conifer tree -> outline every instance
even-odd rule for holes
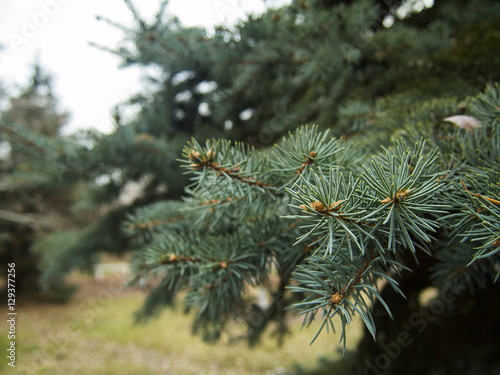
[[[302,315],[306,327],[315,319],[323,322],[319,332],[311,332],[311,340],[335,327],[336,337],[345,345],[353,317],[359,317],[367,328],[355,365],[360,373],[412,373],[407,364],[413,354],[418,360],[415,373],[453,371],[463,373],[493,373],[498,366],[498,325],[494,325],[499,261],[499,134],[500,82],[497,53],[499,6],[495,1],[439,1],[427,10],[417,1],[294,1],[288,6],[268,11],[232,27],[217,27],[212,35],[199,28],[186,28],[165,12],[165,1],[153,22],[145,22],[131,1],[124,1],[136,18],[137,26],[129,30],[111,20],[104,20],[127,33],[123,45],[109,51],[122,57],[125,65],[154,66],[160,73],[151,78],[150,91],[130,100],[142,106],[139,115],[126,124],[117,116],[117,131],[107,136],[95,135],[92,147],[77,146],[60,154],[62,180],[84,178],[91,186],[85,205],[111,203],[113,209],[78,235],[58,234],[40,245],[46,255],[44,279],[49,286],[74,266],[90,265],[99,251],[133,251],[133,282],[148,282],[153,288],[136,317],[142,323],[181,297],[186,309],[195,311],[194,331],[213,342],[234,322],[246,324],[249,341],[255,344],[270,322],[276,322],[281,338],[286,332],[286,316],[291,309]],[[142,182],[142,195],[124,205],[119,200],[131,182]],[[261,304],[247,292],[255,286],[267,290],[269,303]],[[423,301],[422,291],[436,291],[441,298]]]
[[[208,141],[202,145],[194,140],[185,147],[182,162],[192,177],[184,202],[162,202],[136,210],[126,224],[126,229],[142,243],[142,249],[134,254],[136,278],[152,278],[157,283],[137,317],[145,320],[164,305],[172,303],[180,290],[187,290],[184,300],[186,307],[197,312],[194,327],[206,339],[216,339],[231,321],[247,321],[250,340],[257,340],[260,332],[272,319],[282,323],[287,309],[291,307],[304,316],[304,326],[319,318],[323,324],[312,340],[323,330],[335,329],[345,347],[349,324],[356,315],[362,319],[369,334],[377,339],[377,317],[373,312],[374,306],[383,306],[385,316],[393,317],[392,307],[381,293],[389,288],[400,295],[397,304],[405,304],[404,295],[413,299],[430,286],[435,287],[449,306],[442,307],[452,316],[453,302],[462,295],[473,300],[478,289],[490,289],[499,277],[500,222],[499,167],[500,138],[499,131],[500,86],[496,85],[466,102],[465,114],[442,117],[438,122],[424,118],[431,112],[452,114],[460,108],[458,101],[452,107],[447,99],[421,103],[408,109],[412,114],[402,125],[401,140],[375,154],[356,152],[357,139],[341,142],[314,127],[301,127],[269,150],[260,150],[226,140]],[[273,299],[268,306],[260,306],[247,295],[250,287],[266,284]],[[420,279],[413,280],[415,290],[402,288],[407,271],[416,269]],[[417,314],[409,319],[409,328],[421,326]],[[491,371],[499,362],[483,364],[482,370]],[[480,358],[493,359],[485,353],[475,353]],[[495,302],[487,308],[497,311]]]
[[[52,91],[52,76],[44,71],[39,63],[35,63],[28,85],[15,97],[11,97],[5,92],[3,98],[8,105],[0,117],[0,146],[2,153],[0,164],[1,181],[0,186],[0,256],[6,263],[15,262],[18,276],[16,287],[18,293],[32,292],[38,289],[39,265],[39,256],[31,251],[31,246],[50,232],[74,226],[69,210],[76,186],[58,178],[57,151],[62,145],[58,138],[60,129],[66,121],[68,114],[59,110],[56,98]],[[61,295],[52,296],[61,299],[65,297]],[[57,293],[62,294],[63,290],[59,289]]]
[[[391,290],[400,295],[396,304],[405,304],[403,296],[407,296],[414,311],[419,311],[418,295],[431,285],[457,299],[481,288],[489,289],[498,278],[498,166],[498,86],[494,85],[474,98],[463,95],[472,93],[478,70],[457,63],[458,56],[468,56],[464,30],[471,31],[489,23],[495,4],[461,3],[462,8],[452,9],[450,3],[432,9],[433,15],[413,16],[389,29],[379,29],[372,2],[358,2],[331,8],[358,35],[342,34],[342,28],[322,28],[324,34],[332,33],[330,44],[301,28],[321,29],[321,22],[331,21],[332,14],[319,7],[305,8],[315,17],[297,18],[297,4],[248,21],[234,33],[238,42],[226,37],[231,49],[238,49],[248,32],[269,35],[259,53],[242,58],[222,108],[245,108],[226,104],[229,98],[259,103],[250,120],[260,124],[262,133],[269,129],[289,130],[287,124],[313,122],[332,125],[331,133],[350,137],[343,143],[316,126],[302,127],[268,149],[256,148],[227,140],[190,141],[185,148],[181,162],[192,177],[183,202],[163,202],[136,210],[124,226],[142,245],[133,262],[137,279],[154,279],[157,284],[137,316],[141,321],[173,302],[178,290],[188,290],[183,303],[197,312],[193,328],[207,339],[216,339],[232,320],[246,321],[251,342],[255,342],[270,321],[276,320],[282,334],[286,331],[283,322],[288,306],[303,314],[306,327],[314,318],[323,320],[322,330],[334,329],[333,316],[339,319],[336,331],[344,345],[353,316],[362,318],[368,335],[376,339],[378,314],[393,317]],[[289,52],[284,52],[288,39],[278,33],[285,30],[287,14],[309,42],[297,42]],[[259,306],[247,294],[249,286],[266,285],[272,298],[269,306]],[[490,371],[496,363],[481,344],[470,359],[454,366],[462,370],[479,358],[487,358],[482,370]],[[498,73],[483,54],[473,65],[492,78]],[[408,318],[403,311],[395,320],[396,334],[387,339],[396,340]],[[400,360],[374,369],[400,372],[406,355]],[[261,78],[266,88],[260,96],[282,93],[265,99],[252,98],[252,89],[262,87]],[[409,269],[415,273],[412,288],[402,288]],[[348,11],[354,12],[365,29],[358,30]],[[287,108],[292,117],[276,116],[277,108]],[[321,48],[340,48],[339,53],[322,54]],[[416,370],[439,368],[432,360]],[[294,62],[302,47],[306,61]],[[281,20],[284,29],[265,28]],[[377,354],[374,344],[361,355]],[[447,362],[460,356],[459,352],[445,356]],[[498,38],[498,31],[487,29],[492,39]],[[272,75],[283,66],[291,68],[284,73]],[[292,55],[292,62],[276,63]],[[237,79],[245,79],[243,86],[236,86]],[[363,361],[364,371],[373,369]],[[395,49],[404,40],[405,49]]]

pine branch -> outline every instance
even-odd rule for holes
[[[10,127],[7,126],[0,123],[0,130],[20,143],[29,148],[34,150],[43,155],[44,155],[48,152],[46,150],[38,145],[33,141],[23,136]]]
[[[364,274],[367,270],[371,263],[376,257],[377,255],[375,251],[372,251],[369,256],[364,262],[362,267],[357,270],[355,275],[348,284],[347,286],[342,286],[340,291],[335,291],[330,297],[328,302],[328,306],[332,307],[335,305],[339,305],[353,290],[358,284],[361,280]]]
[[[469,191],[465,184],[461,179],[460,182],[462,185],[465,191],[466,192],[471,195],[478,198],[486,200],[491,203],[499,207],[500,207],[500,202],[499,200],[488,197],[478,194],[473,193]]]
[[[135,19],[138,23],[142,31],[146,30],[146,25],[145,23],[140,16],[133,3],[131,0],[124,0],[125,3],[131,12]]]
[[[49,229],[59,229],[63,226],[60,222],[44,215],[18,213],[1,209],[0,210],[0,220],[3,220],[15,223],[36,227],[40,226]]]
[[[142,229],[149,229],[153,227],[160,226],[162,225],[180,221],[186,219],[183,217],[175,217],[177,218],[173,218],[161,220],[154,220],[146,222],[143,222],[135,224],[130,224],[128,227],[129,230]]]
[[[125,26],[114,21],[104,16],[103,16],[97,15],[99,16],[96,16],[97,21],[102,21],[118,29],[124,33],[124,34],[128,34],[131,30],[126,27]]]
[[[227,177],[251,186],[256,186],[266,190],[275,188],[271,184],[248,177],[241,174],[241,170],[238,164],[230,167],[225,167],[215,162],[216,153],[211,148],[207,150],[204,150],[202,155],[199,151],[193,149],[189,151],[187,156],[191,162],[188,166],[194,170],[207,169],[215,172],[217,176],[223,177]]]

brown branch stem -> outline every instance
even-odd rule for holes
[[[473,196],[484,199],[497,206],[500,207],[500,201],[495,199],[491,198],[478,194],[473,193],[469,191],[465,184],[461,179],[460,181],[461,183],[467,193]]]
[[[369,256],[364,262],[362,267],[357,270],[353,278],[348,287],[345,286],[341,288],[340,293],[338,292],[333,293],[329,300],[328,306],[331,306],[340,304],[352,291],[356,285],[360,282],[362,277],[364,273],[368,268],[372,262],[376,257],[376,252],[372,251]]]

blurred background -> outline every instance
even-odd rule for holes
[[[0,2],[0,76],[5,87],[9,88],[12,95],[19,91],[19,87],[26,84],[35,60],[53,75],[53,89],[59,98],[59,105],[71,114],[68,119],[63,131],[68,132],[92,127],[104,132],[109,132],[114,128],[110,109],[142,90],[141,77],[144,73],[142,68],[132,66],[125,69],[118,68],[122,62],[120,57],[101,51],[90,45],[90,41],[114,48],[124,37],[122,32],[98,20],[97,16],[104,16],[131,28],[135,20],[122,0],[98,1],[41,1],[33,0],[25,1],[20,4],[10,0]],[[174,0],[169,2],[168,11],[179,18],[184,26],[198,26],[213,30],[216,25],[230,25],[246,17],[246,13],[259,14],[269,6],[278,6],[288,2],[284,0],[265,1],[261,0],[241,1],[188,1]],[[147,0],[138,5],[138,10],[145,19],[152,19],[160,3],[156,0]],[[99,91],[94,89],[99,84]]]

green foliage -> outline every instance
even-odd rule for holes
[[[462,150],[462,154],[444,155],[436,148],[429,148],[423,140],[411,145],[402,140],[372,156],[355,159],[364,163],[352,169],[346,161],[357,140],[342,142],[313,126],[300,128],[269,150],[261,151],[224,141],[209,141],[203,147],[194,140],[185,147],[182,163],[192,176],[187,200],[174,210],[179,221],[166,220],[164,211],[157,219],[161,229],[156,231],[151,242],[142,242],[143,266],[137,270],[142,275],[155,275],[169,295],[187,287],[186,306],[197,311],[196,327],[213,328],[204,334],[215,338],[229,321],[251,315],[251,301],[245,300],[248,287],[262,284],[276,273],[281,281],[271,288],[272,310],[289,305],[303,314],[305,326],[319,318],[324,322],[314,339],[324,327],[334,329],[332,317],[340,315],[340,339],[345,345],[346,329],[355,315],[360,316],[372,336],[376,338],[376,323],[371,313],[374,303],[381,303],[391,316],[390,307],[381,296],[380,286],[386,284],[402,295],[395,277],[403,270],[414,266],[409,260],[422,251],[439,260],[432,272],[437,283],[443,287],[457,278],[465,278],[471,288],[484,287],[495,271],[498,260],[498,172],[497,160],[499,119],[492,112],[498,108],[498,84],[470,101],[465,112],[477,117],[480,108],[482,126],[468,130],[455,125],[434,136],[433,144],[445,135],[448,142],[446,150]],[[146,222],[151,223],[162,202],[150,209]],[[413,120],[402,127],[412,132]],[[131,220],[133,226],[140,227],[142,223]],[[444,99],[441,110],[449,105]],[[284,288],[294,292],[291,296]],[[450,122],[469,119],[465,117]],[[439,107],[438,101],[431,105]]]
[[[499,280],[499,210],[500,90],[495,65],[498,16],[498,3],[491,1],[440,0],[432,8],[395,18],[398,7],[417,7],[416,3],[361,0],[332,2],[300,0],[229,27],[216,27],[211,34],[199,28],[186,28],[166,13],[165,1],[153,21],[145,22],[130,1],[126,1],[137,23],[130,30],[112,21],[104,20],[125,32],[125,42],[111,51],[122,58],[124,65],[154,66],[146,91],[128,102],[141,107],[137,116],[124,122],[116,108],[116,130],[110,135],[88,134],[91,139],[51,140],[18,124],[4,123],[2,130],[23,154],[30,156],[30,185],[50,188],[56,180],[62,183],[84,180],[88,186],[78,207],[108,206],[104,215],[79,234],[58,233],[40,245],[46,255],[43,280],[60,280],[71,268],[91,265],[97,252],[133,250],[133,282],[149,284],[154,288],[136,317],[142,322],[183,297],[184,306],[195,313],[193,329],[208,340],[216,340],[231,323],[246,323],[253,344],[270,322],[277,322],[281,338],[286,332],[285,317],[292,308],[304,316],[305,327],[320,319],[322,323],[313,340],[325,329],[333,329],[333,318],[337,316],[340,341],[346,346],[347,328],[355,315],[362,318],[369,334],[377,339],[377,320],[372,311],[382,305],[385,315],[404,320],[394,312],[395,303],[383,297],[390,288],[418,305],[416,292],[431,285],[444,290],[458,281],[475,292]],[[418,288],[402,289],[408,269],[418,270]],[[257,288],[266,288],[269,299],[263,302],[251,294]],[[131,186],[139,186],[138,193],[123,203]],[[385,17],[393,17],[394,26],[383,27]],[[431,266],[421,259],[432,259]]]
[[[35,64],[29,82],[16,97],[10,97],[8,106],[0,115],[0,239],[0,259],[5,263],[16,263],[16,293],[31,293],[39,291],[38,279],[41,271],[38,267],[40,257],[30,251],[30,247],[48,232],[69,227],[74,223],[69,217],[69,206],[73,199],[75,188],[74,181],[62,177],[68,169],[65,157],[75,154],[73,142],[63,139],[57,135],[67,116],[57,110],[57,101],[53,95],[51,85],[51,76],[42,70],[39,65]],[[5,270],[1,270],[2,275],[6,277]],[[57,299],[64,299],[63,295]]]
[[[89,186],[76,206],[88,212],[109,203],[122,206],[122,217],[109,213],[116,222],[109,228],[118,242],[130,250],[135,247],[117,230],[133,209],[163,199],[179,200],[187,181],[176,159],[184,158],[187,164],[200,163],[186,158],[184,144],[189,141],[188,151],[212,150],[217,157],[218,169],[197,169],[197,179],[218,180],[216,194],[203,183],[195,193],[184,198],[195,211],[201,202],[210,202],[198,218],[196,226],[206,225],[213,235],[230,230],[247,216],[257,216],[256,208],[268,207],[287,215],[285,206],[272,201],[286,202],[284,187],[292,188],[300,174],[308,181],[319,166],[327,176],[332,160],[348,176],[350,171],[355,181],[360,178],[364,159],[380,145],[391,146],[391,140],[414,131],[410,128],[403,130],[400,123],[418,120],[412,143],[424,138],[431,147],[443,149],[447,140],[433,139],[428,123],[454,114],[465,94],[474,92],[480,77],[488,77],[488,65],[462,67],[461,61],[441,59],[468,37],[461,30],[462,25],[473,28],[483,17],[493,26],[495,18],[494,3],[450,6],[452,0],[397,21],[391,28],[383,28],[381,20],[400,5],[397,1],[390,6],[380,1],[361,0],[328,4],[321,1],[294,1],[288,6],[268,11],[232,27],[216,27],[213,33],[197,28],[184,28],[176,18],[169,15],[164,1],[154,19],[146,22],[131,1],[125,2],[137,22],[135,27],[127,28],[111,20],[102,20],[124,32],[124,42],[113,49],[100,47],[121,57],[124,64],[152,67],[145,91],[115,109],[116,130],[110,135],[83,134],[67,141],[50,141],[17,124],[8,131],[25,153],[35,153],[38,148],[46,150],[31,158],[29,170],[12,173],[11,180],[33,186],[50,186],[56,179],[65,183],[83,179]],[[324,137],[329,137],[324,130],[337,137],[363,135],[346,144],[300,136],[305,143],[279,142],[281,146],[254,156],[257,150],[274,143],[298,126],[307,123],[318,123]],[[123,120],[121,107],[129,104],[140,106],[137,117]],[[459,99],[449,99],[449,108],[437,103],[435,97],[459,95]],[[415,231],[429,223],[424,218],[418,227],[397,228],[403,239],[407,231]],[[107,244],[96,250],[90,242],[88,255],[119,247]],[[138,186],[139,193],[123,204],[131,186]],[[490,49],[479,39],[476,47],[485,53]],[[235,190],[230,197],[224,193],[225,184]],[[386,213],[394,228],[399,219]],[[203,145],[206,138],[226,139]],[[457,69],[464,69],[468,72],[457,76]],[[393,195],[387,190],[381,200]],[[227,140],[242,143],[234,147]],[[412,242],[405,239],[405,245],[412,247]],[[308,156],[313,150],[317,157]],[[255,198],[263,203],[256,206]],[[320,149],[309,149],[312,144]],[[226,176],[225,182],[217,177]]]

